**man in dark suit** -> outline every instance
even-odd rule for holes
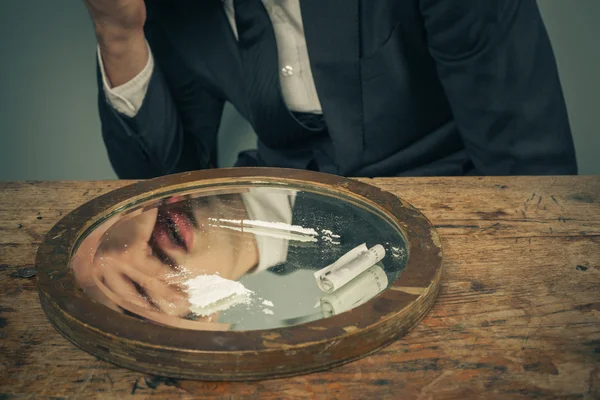
[[[236,165],[308,169],[350,176],[568,174],[577,173],[573,144],[554,56],[535,0],[294,0],[205,0],[201,1],[85,0],[94,21],[99,44],[99,103],[103,135],[113,167],[121,178],[142,178],[217,166],[216,138],[224,102],[229,101],[251,123],[258,136],[258,150],[242,153]]]

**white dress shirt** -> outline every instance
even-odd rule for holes
[[[280,74],[281,89],[284,100],[291,111],[313,113],[321,113],[322,109],[318,98],[310,65],[300,7],[300,0],[262,0],[272,22],[277,43]],[[140,108],[146,95],[150,79],[154,69],[154,60],[151,50],[147,64],[143,70],[129,82],[117,87],[112,87],[105,73],[99,48],[98,53],[105,94],[110,104],[119,112],[130,117],[134,117]],[[237,32],[234,15],[233,0],[223,0],[224,9],[236,38]]]
[[[249,220],[266,222],[281,223],[291,225],[293,218],[293,206],[297,192],[290,190],[260,188],[258,189],[251,189],[248,193],[242,194],[242,198],[247,211]],[[284,239],[273,237],[259,235],[255,235],[259,260],[255,273],[260,272],[277,265],[286,262],[287,258],[289,241]]]

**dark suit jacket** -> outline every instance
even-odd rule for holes
[[[448,175],[574,174],[577,170],[571,134],[553,52],[535,0],[300,0],[312,70],[329,134],[308,136],[303,141],[293,140],[280,126],[253,126],[259,138],[258,154],[245,153],[238,164],[306,168],[312,159],[318,159],[318,170],[349,176]],[[249,121],[253,120],[242,85],[242,68],[234,37],[219,0],[170,1],[148,0],[147,37],[157,62],[143,106],[134,118],[122,116],[108,105],[100,85],[99,101],[103,135],[113,167],[121,178],[142,178],[216,166],[216,137],[225,100],[231,102]]]

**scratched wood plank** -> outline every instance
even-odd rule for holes
[[[440,296],[431,313],[410,334],[371,357],[325,372],[287,379],[249,383],[212,383],[170,380],[146,376],[100,362],[67,342],[48,324],[38,302],[34,281],[17,277],[18,268],[33,265],[37,248],[47,230],[64,214],[93,197],[126,184],[122,182],[42,182],[0,183],[0,399],[36,397],[94,398],[150,397],[159,398],[351,398],[532,398],[600,398],[600,177],[528,178],[418,178],[363,180],[399,195],[423,211],[439,229],[445,252],[445,269]]]

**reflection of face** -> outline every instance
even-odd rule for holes
[[[115,223],[106,230],[98,229],[85,239],[74,258],[73,265],[79,284],[92,296],[114,309],[123,309],[138,315],[144,316],[156,321],[173,321],[189,315],[189,307],[184,282],[201,274],[217,274],[226,279],[236,280],[258,263],[258,255],[254,238],[251,234],[219,228],[219,219],[240,220],[247,217],[240,195],[218,195],[184,200],[181,196],[169,198],[156,207],[136,212]]]

